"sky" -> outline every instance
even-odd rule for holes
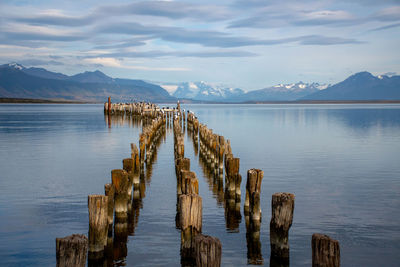
[[[59,0],[55,1],[39,0],[0,0],[0,64],[16,62],[28,67],[40,67],[70,75],[85,71],[99,70],[112,77],[139,79],[169,83],[203,81],[250,90],[259,89],[281,83],[305,82],[336,83],[357,72],[368,71],[376,75],[388,73],[400,73],[400,0],[334,0],[272,1],[268,0],[198,1],[151,1]]]

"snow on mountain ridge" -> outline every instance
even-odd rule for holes
[[[187,82],[179,83],[176,90],[174,91],[172,95],[178,98],[184,98],[200,100],[211,101],[223,101],[229,97],[239,95],[244,93],[244,91],[238,88],[235,89],[230,87],[208,83],[203,81],[197,82]]]

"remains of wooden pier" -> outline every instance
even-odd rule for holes
[[[88,195],[89,225],[89,239],[82,235],[75,235],[56,239],[57,266],[85,266],[87,250],[89,261],[105,261],[105,255],[110,256],[114,260],[123,259],[128,254],[126,245],[128,232],[133,233],[138,221],[139,212],[146,188],[145,177],[149,177],[161,138],[165,136],[166,128],[172,124],[174,137],[174,158],[177,183],[177,202],[176,227],[181,230],[181,265],[210,266],[221,266],[222,246],[218,238],[202,235],[202,226],[203,208],[196,173],[190,170],[190,159],[185,157],[184,131],[187,124],[188,135],[192,138],[195,154],[199,153],[199,158],[214,193],[218,196],[217,200],[225,206],[226,227],[232,231],[238,231],[241,218],[241,183],[242,177],[239,171],[240,159],[233,155],[230,141],[217,134],[200,122],[193,112],[181,110],[179,101],[176,108],[161,108],[151,103],[111,103],[110,97],[104,105],[105,120],[110,128],[114,119],[118,123],[128,122],[142,127],[138,144],[131,143],[131,156],[122,160],[122,169],[111,170],[111,183],[104,184],[104,195]],[[293,222],[294,202],[295,196],[290,193],[274,193],[271,202],[272,214],[270,224],[270,241],[271,251],[270,266],[289,266],[289,230]],[[260,238],[260,230],[262,217],[260,204],[261,200],[261,183],[265,172],[258,169],[247,170],[246,194],[244,204],[248,263],[258,265],[263,263]],[[315,233],[312,237],[312,265],[316,267],[328,266],[333,267],[340,266],[340,257],[339,242],[325,235]],[[225,188],[223,179],[225,171]]]

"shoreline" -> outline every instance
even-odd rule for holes
[[[400,100],[309,100],[287,101],[255,101],[233,102],[217,102],[203,101],[199,101],[187,100],[183,99],[179,101],[183,104],[400,104]],[[0,104],[15,104],[19,103],[24,104],[103,104],[103,102],[91,101],[65,100],[41,99],[17,98],[0,98]],[[166,104],[168,103],[161,102],[160,103]]]

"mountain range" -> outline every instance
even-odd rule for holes
[[[400,76],[374,76],[368,72],[359,72],[336,84],[332,85],[313,83],[305,83],[301,82],[289,84],[280,84],[262,89],[246,92],[241,89],[212,84],[204,82],[185,82],[174,84],[156,83],[139,80],[112,78],[97,70],[92,72],[88,71],[70,76],[60,73],[52,72],[42,68],[28,68],[16,63],[0,65],[0,98],[22,98],[102,102],[109,96],[116,101],[133,101],[174,102],[180,99],[192,101],[215,102],[256,102],[279,101],[312,101],[373,100],[400,100]]]
[[[172,95],[177,98],[198,100],[199,101],[229,101],[235,97],[243,95],[245,92],[241,89],[237,88],[233,88],[210,84],[203,81],[198,82],[187,82],[179,83],[175,91]]]
[[[115,79],[110,77],[99,71],[81,73],[71,76],[66,75],[59,73],[51,72],[42,68],[27,68],[16,63],[11,63],[0,66],[0,97],[7,98],[22,98],[41,99],[64,100],[82,101],[103,102],[108,96],[119,101],[132,101],[175,102],[177,98],[171,97],[166,90],[157,85],[145,82],[141,80],[121,79]]]

